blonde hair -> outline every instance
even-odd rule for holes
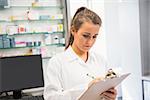
[[[70,36],[68,37],[69,39],[67,44],[65,48],[66,49],[70,46],[68,45],[72,45],[74,40],[74,37],[71,32],[72,28],[76,31],[78,31],[81,26],[84,22],[92,22],[93,24],[101,26],[102,22],[101,19],[96,13],[85,7],[79,7],[81,8],[77,9],[76,13],[75,13],[71,22],[70,32]]]

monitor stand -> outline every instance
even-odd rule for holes
[[[22,98],[22,91],[20,90],[14,90],[13,93],[13,97],[14,99],[18,99]]]
[[[3,95],[0,95],[0,100],[16,100],[14,99],[19,100],[22,98],[27,97],[32,95],[25,94],[20,90],[16,90],[12,91],[13,93],[13,95],[6,93],[8,92],[2,92],[7,94]]]

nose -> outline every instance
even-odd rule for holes
[[[95,39],[91,38],[89,38],[86,43],[90,46],[92,46],[95,41]]]

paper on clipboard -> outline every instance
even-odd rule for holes
[[[106,81],[100,81],[94,84],[93,84],[84,92],[83,93],[79,98],[78,100],[99,100],[99,95],[105,91],[106,91],[111,88],[114,87],[115,87],[119,84],[129,75],[131,74],[129,73],[125,74],[124,74],[119,77],[114,78],[105,80]]]

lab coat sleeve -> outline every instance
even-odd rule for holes
[[[44,94],[44,99],[47,100],[77,100],[77,97],[87,88],[73,88],[68,90],[64,90],[62,85],[61,70],[61,64],[57,58],[51,58],[47,67],[45,78]]]

